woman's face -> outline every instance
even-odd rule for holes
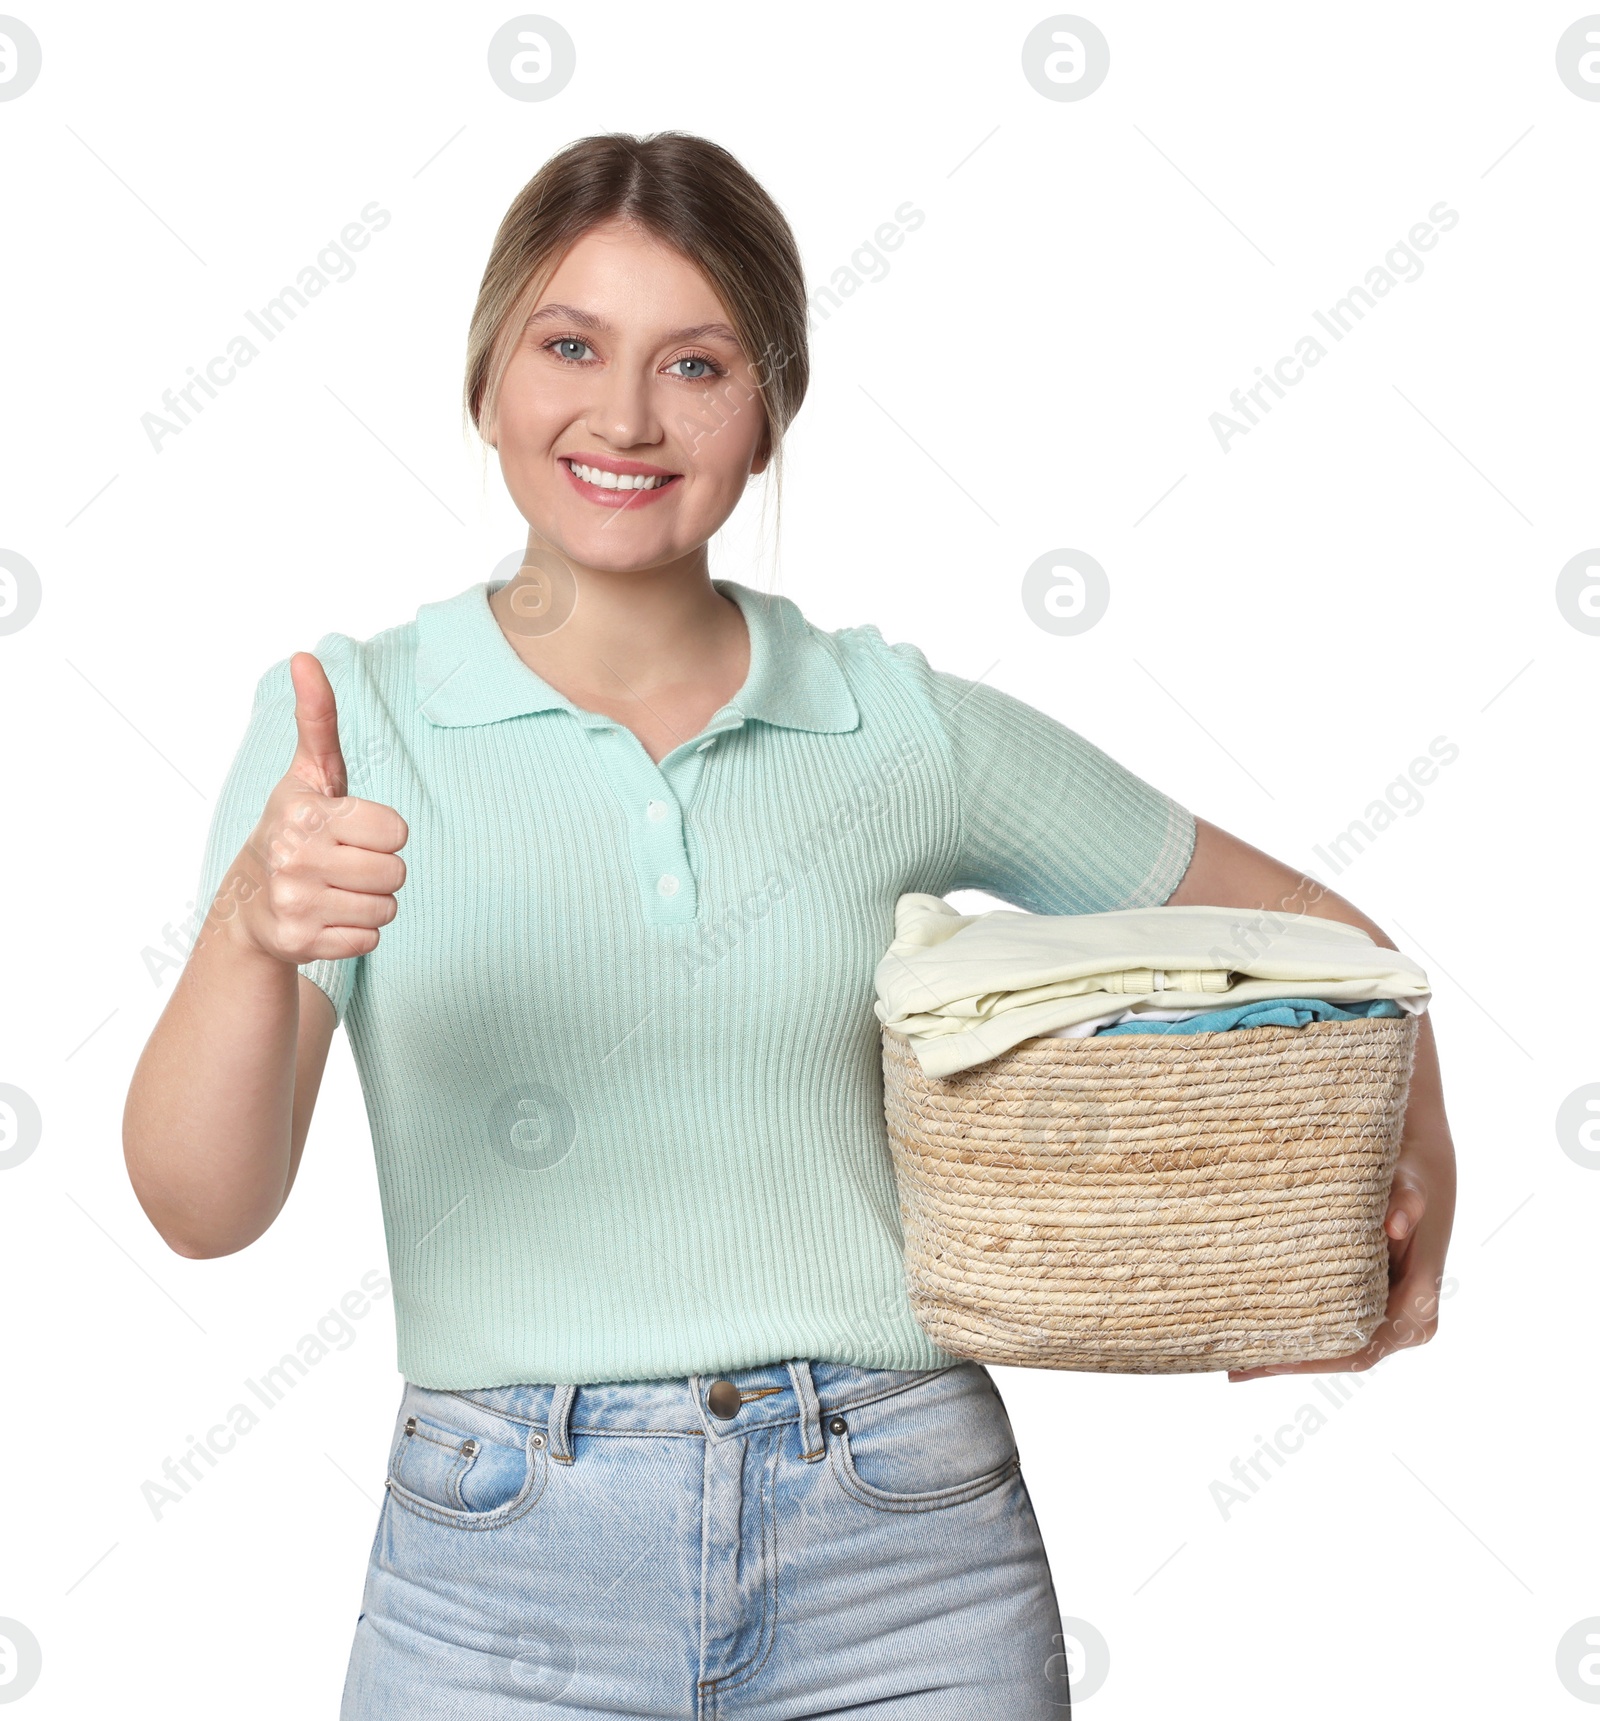
[[[507,487],[520,513],[546,542],[574,564],[614,572],[659,567],[698,553],[736,507],[750,475],[764,469],[764,415],[751,368],[721,302],[695,264],[632,224],[611,221],[584,234],[562,260],[529,317],[510,362],[488,439],[496,446]]]

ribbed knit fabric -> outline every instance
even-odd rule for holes
[[[872,623],[826,632],[810,625],[792,600],[716,579],[750,626],[747,682],[701,731],[655,764],[629,730],[573,704],[522,664],[487,604],[495,585],[483,581],[364,642],[330,632],[315,647],[335,689],[350,793],[398,808],[410,827],[397,915],[369,956],[304,965],[346,1025],[371,1125],[393,1283],[400,1373],[423,1387],[455,1388],[685,1376],[804,1356],[874,1368],[925,1369],[956,1360],[918,1327],[905,1292],[900,1221],[886,1131],[873,977],[903,892],[980,888],[1033,913],[1080,913],[1164,903],[1185,872],[1195,839],[1192,814],[1058,721],[998,689],[936,670],[912,643],[888,644]],[[196,902],[202,915],[295,752],[292,685],[285,658],[260,677],[249,726],[214,813]]]

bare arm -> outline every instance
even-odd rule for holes
[[[180,1255],[197,1258],[233,1253],[266,1231],[284,1205],[299,1167],[335,1026],[334,1008],[321,988],[289,965],[258,956],[219,926],[208,923],[136,1065],[124,1114],[124,1159],[140,1205],[168,1245]]]
[[[1364,1369],[1398,1346],[1426,1342],[1436,1332],[1440,1289],[1456,1199],[1456,1170],[1431,1013],[1422,1016],[1397,1165],[1385,1229],[1391,1240],[1391,1293],[1387,1317],[1366,1349],[1355,1357],[1233,1373],[1230,1378],[1251,1378],[1260,1373]],[[1344,897],[1205,820],[1197,819],[1196,845],[1190,864],[1168,904],[1254,908],[1290,916],[1303,913],[1357,925],[1383,947],[1399,948],[1379,926]]]
[[[290,769],[273,789],[256,829],[224,874],[190,957],[136,1067],[124,1110],[124,1159],[137,1199],[161,1236],[177,1254],[199,1258],[235,1253],[259,1237],[280,1213],[294,1181],[313,1113],[336,1020],[328,994],[297,970],[302,963],[364,955],[376,947],[379,928],[393,920],[406,866],[396,853],[409,833],[395,809],[346,795],[333,691],[317,658],[302,652],[291,660],[299,741]]]

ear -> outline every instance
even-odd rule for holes
[[[754,476],[765,470],[771,459],[771,441],[769,429],[764,426],[758,449],[750,467],[750,475]]]

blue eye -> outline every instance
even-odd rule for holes
[[[700,382],[727,375],[726,367],[707,354],[689,354],[672,361],[667,368],[669,372],[676,370],[680,381]],[[542,344],[543,348],[564,363],[576,366],[597,362],[589,344],[578,336],[552,337]],[[676,368],[681,366],[699,367],[687,373]]]
[[[679,365],[698,365],[698,370],[677,373],[686,382],[705,382],[706,377],[722,377],[724,368],[713,358],[708,358],[702,353],[685,353],[682,358],[675,358],[667,370],[671,370]]]

